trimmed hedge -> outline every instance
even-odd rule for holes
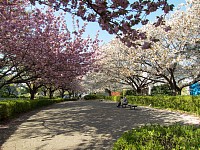
[[[113,150],[173,150],[171,149],[178,150],[189,150],[187,149],[194,150],[198,150],[200,147],[200,138],[199,140],[200,134],[200,126],[184,125],[175,124],[170,126],[152,125],[148,126],[148,125],[140,127],[140,128],[133,129],[127,132],[126,132],[114,143]]]
[[[91,100],[100,99],[104,99],[106,97],[104,95],[92,94],[88,94],[90,95],[85,95],[84,98],[86,100]]]
[[[0,101],[0,120],[4,120],[9,119],[17,115],[18,114],[25,112],[27,112],[34,109],[39,108],[43,106],[46,106],[51,104],[60,102],[65,101],[62,99],[42,99],[38,100],[4,100]]]
[[[195,113],[199,115],[200,115],[200,96],[126,96],[130,104],[135,104],[140,105],[147,106],[151,104],[152,107],[163,108],[169,108],[175,110],[180,110],[188,112]],[[115,97],[106,97],[106,99],[113,100],[113,101],[117,101],[116,99],[119,99],[120,97],[119,95],[117,98]]]

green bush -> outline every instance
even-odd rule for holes
[[[200,96],[170,96],[158,95],[156,96],[126,96],[130,104],[135,104],[140,105],[147,106],[151,104],[152,107],[162,108],[166,109],[169,108],[173,110],[180,110],[188,112],[195,113],[199,115],[200,113]],[[114,101],[116,101],[114,96],[110,97],[104,97],[107,99]]]
[[[123,94],[127,96],[128,95],[137,95],[136,92],[137,91],[131,90],[127,90],[125,94]]]
[[[90,95],[85,95],[84,98],[85,100],[89,100],[100,99],[104,99],[106,97],[104,95],[92,94],[88,94]]]
[[[5,102],[0,102],[0,120],[5,120],[3,119],[9,118],[9,104]]]
[[[158,86],[153,86],[152,91],[151,89],[151,94],[154,95],[172,95],[172,92],[169,85],[167,84],[163,84]]]
[[[133,129],[127,132],[126,132],[114,143],[113,150],[173,150],[171,149],[178,150],[189,150],[187,149],[194,150],[198,150],[200,147],[200,138],[199,140],[200,134],[200,130],[199,126],[186,125],[182,125],[176,124],[177,125],[166,126],[156,125],[144,126],[140,128]]]
[[[38,108],[49,105],[55,103],[61,102],[65,100],[61,99],[48,99],[32,100],[23,100],[17,99],[19,100],[4,100],[0,101],[0,120],[3,120],[8,119],[14,117],[19,114],[25,112]]]
[[[118,102],[120,102],[121,98],[121,96],[113,96],[113,101]]]

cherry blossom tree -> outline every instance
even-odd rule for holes
[[[99,93],[99,92],[101,93],[105,91],[106,89],[112,91],[120,89],[124,86],[123,85],[117,82],[118,81],[107,74],[102,72],[100,68],[100,70],[96,72],[91,72],[89,73],[85,76],[84,77],[82,81],[83,88],[88,90],[85,91],[92,93]]]
[[[146,25],[142,30],[146,32],[147,38],[149,40],[141,40],[140,42],[144,43],[148,43],[152,39],[156,40],[157,42],[150,45],[150,49],[143,50],[139,47],[135,52],[131,57],[132,57],[135,63],[143,64],[139,70],[147,73],[157,77],[160,77],[164,80],[160,80],[160,82],[165,82],[169,84],[172,90],[174,95],[176,94],[180,94],[182,89],[183,88],[192,84],[200,80],[199,71],[199,55],[197,55],[199,50],[195,49],[196,46],[199,40],[199,20],[199,10],[200,6],[198,1],[190,1],[186,6],[186,11],[178,10],[173,14],[166,20],[166,24],[163,26],[156,27],[151,24]],[[194,47],[190,46],[189,49],[188,45],[196,45]]]
[[[170,86],[174,94],[180,94],[182,88],[192,84],[200,80],[199,75],[199,51],[198,47],[199,37],[199,1],[189,1],[186,7],[186,11],[178,10],[167,19],[165,20],[166,24],[156,27],[152,24],[148,24],[141,29],[141,31],[146,33],[147,39],[143,40],[143,39],[137,41],[137,44],[140,45],[147,46],[146,48],[138,47],[128,47],[122,43],[117,39],[113,40],[107,48],[105,48],[105,55],[102,61],[103,68],[106,74],[119,79],[119,81],[127,81],[131,83],[136,87],[140,87],[147,86],[150,82],[155,83],[155,82],[168,83]],[[151,43],[152,39],[156,43]]]
[[[1,30],[0,35],[0,54],[1,52],[0,61],[1,66],[0,64],[1,73],[0,78],[1,82],[0,84],[0,88],[5,85],[7,84],[14,83],[19,83],[23,81],[33,80],[36,76],[27,76],[27,71],[31,69],[31,64],[33,64],[33,62],[28,52],[28,49],[31,38],[30,33],[32,23],[29,16],[29,13],[25,11],[24,7],[25,7],[26,3],[18,3],[15,5],[8,4],[7,1],[2,1],[0,5],[1,13],[1,17],[0,26]],[[25,63],[28,59],[30,63]]]
[[[144,25],[148,23],[148,17],[151,13],[156,11],[160,9],[163,11],[163,15],[157,16],[157,22],[154,24],[157,26],[163,23],[163,19],[166,14],[173,9],[174,5],[169,4],[167,0],[137,0],[132,2],[128,0],[112,0],[108,1],[102,0],[94,0],[96,1],[88,0],[74,0],[70,1],[68,0],[64,1],[48,0],[30,0],[31,4],[35,4],[35,2],[39,2],[39,4],[44,4],[52,7],[57,10],[61,9],[65,11],[76,15],[80,17],[84,20],[91,22],[98,22],[102,29],[107,31],[111,34],[115,34],[119,37],[125,42],[129,45],[135,46],[135,43],[133,41],[140,39],[144,39],[146,38],[145,34],[137,31],[134,27],[140,23]]]
[[[83,38],[83,34],[85,31],[86,24],[82,27],[74,23],[75,28],[73,34],[68,30],[66,25],[67,23],[64,19],[64,15],[56,16],[54,14],[54,10],[50,8],[44,12],[38,9],[32,10],[32,12],[27,12],[24,5],[16,1],[10,4],[6,0],[5,3],[1,3],[1,15],[3,16],[0,23],[1,30],[0,34],[1,60],[1,87],[7,84],[14,83],[26,83],[36,88],[33,93],[35,93],[37,88],[42,85],[34,85],[39,78],[40,84],[53,84],[57,78],[57,82],[62,79],[69,79],[84,75],[90,70],[95,68],[94,64],[97,53],[99,43],[98,36],[94,39],[89,38]]]
[[[81,79],[77,78],[69,80],[65,80],[61,85],[60,83],[59,89],[61,97],[64,97],[64,93],[67,92],[68,92],[69,96],[70,97],[75,96],[79,97],[78,96],[85,92],[85,90],[81,83],[82,81],[82,77]]]
[[[134,53],[136,49],[130,48],[125,45],[118,39],[113,39],[109,44],[101,49],[102,51],[102,59],[98,62],[102,65],[101,69],[102,73],[107,75],[108,76],[114,81],[123,85],[123,84],[128,85],[135,91],[137,95],[141,95],[143,91],[147,89],[149,84],[155,83],[156,81],[151,74],[144,73],[144,72],[138,69],[142,67],[142,64],[138,63],[135,63],[134,59],[131,57],[135,57]]]
[[[85,31],[86,24],[82,27],[79,26],[79,22],[77,20],[76,24],[74,21],[74,31],[71,36],[69,33],[68,31],[67,35],[64,33],[60,33],[61,35],[61,44],[65,46],[64,47],[60,47],[54,55],[54,59],[53,59],[55,62],[49,66],[46,73],[41,77],[43,81],[43,84],[50,89],[51,93],[56,90],[60,88],[66,90],[74,91],[81,90],[77,84],[72,85],[72,83],[76,83],[78,82],[73,82],[78,79],[81,80],[82,76],[86,74],[88,72],[98,67],[94,65],[94,63],[98,54],[98,47],[100,41],[98,39],[98,33],[95,39],[92,39],[88,36],[87,38],[83,38],[83,34]],[[67,36],[69,39],[66,39]],[[77,89],[74,88],[76,87]]]

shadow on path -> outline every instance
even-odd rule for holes
[[[13,150],[11,149],[25,150],[29,149],[30,150],[52,150],[50,149],[57,150],[92,150],[111,149],[114,142],[121,136],[124,131],[132,129],[132,128],[146,124],[172,124],[177,122],[182,123],[186,123],[179,113],[167,111],[158,110],[144,107],[139,107],[135,110],[131,110],[128,108],[117,108],[116,103],[103,101],[104,102],[96,101],[78,101],[74,102],[66,102],[53,105],[48,107],[43,110],[27,115],[20,120],[12,126],[12,122],[9,126],[10,134],[8,132],[9,138],[3,145],[3,150]]]
[[[32,111],[20,114],[13,119],[8,120],[4,121],[1,121],[0,124],[0,150],[1,150],[1,147],[4,142],[13,134],[22,123],[27,121],[27,119],[31,117],[33,115],[39,112],[43,109],[45,108],[38,108],[40,109],[32,110]]]

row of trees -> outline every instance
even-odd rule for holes
[[[147,25],[140,30],[136,30],[134,26],[141,23],[144,25],[148,23],[147,16],[161,8],[165,16],[169,11],[173,9],[173,5],[168,4],[167,0],[160,0],[156,1],[148,0],[139,0],[131,3],[127,0],[121,1],[122,0],[102,1],[101,0],[93,1],[89,0],[81,1],[28,0],[33,4],[37,1],[46,5],[50,6],[47,11],[35,10],[27,11],[28,2],[17,0],[11,1],[3,0],[0,2],[1,16],[0,24],[1,30],[0,36],[1,62],[0,88],[11,83],[26,83],[30,90],[33,99],[36,90],[44,85],[52,92],[56,89],[66,89],[74,87],[78,88],[79,79],[87,73],[101,66],[102,72],[94,76],[97,84],[98,82],[96,78],[99,75],[105,79],[106,83],[115,81],[120,82],[125,82],[132,86],[138,93],[149,84],[158,82],[169,83],[175,94],[178,93],[186,84],[178,86],[189,77],[191,82],[187,84],[191,84],[197,82],[199,77],[198,70],[195,75],[187,76],[183,75],[180,71],[182,67],[184,73],[184,68],[188,68],[186,72],[195,72],[192,70],[199,68],[189,67],[199,63],[197,55],[200,53],[193,49],[199,49],[198,45],[199,39],[198,25],[199,19],[199,0],[195,1],[189,0],[188,11],[175,13],[171,18],[166,19],[161,15],[156,23]],[[119,39],[114,40],[110,45],[105,48],[110,52],[103,51],[101,56],[95,57],[98,55],[97,51],[99,42],[96,37],[93,41],[91,38],[85,39],[82,38],[86,25],[80,28],[77,22],[77,29],[73,32],[69,32],[64,18],[66,14],[60,14],[60,17],[54,15],[54,10],[50,8],[57,10],[61,9],[67,12],[80,16],[83,20],[92,21],[97,21],[101,27],[111,33],[116,34]],[[165,62],[161,60],[162,56],[166,56]],[[100,58],[101,62],[94,64],[94,62]],[[176,81],[177,74],[181,74],[180,78]],[[190,27],[194,26],[194,30]]]
[[[139,30],[144,33],[145,33],[146,39],[140,39],[136,41],[136,45],[141,45],[136,47],[128,47],[118,38],[114,39],[108,44],[102,47],[102,56],[99,62],[101,69],[101,73],[95,73],[95,76],[99,76],[101,78],[98,80],[102,80],[101,76],[108,80],[130,85],[137,94],[141,94],[142,89],[145,89],[148,85],[158,83],[168,84],[172,91],[173,95],[180,94],[182,89],[185,87],[200,81],[200,55],[199,51],[200,47],[200,28],[199,24],[200,20],[200,5],[199,0],[188,2],[185,6],[185,12],[181,9],[176,11],[167,18],[163,20],[166,23],[157,27],[153,24],[150,23],[144,26]],[[153,43],[150,41],[154,41]]]
[[[47,6],[44,10],[40,9],[30,9],[30,5],[29,1],[10,1],[4,0],[0,2],[0,77],[0,89],[5,86],[11,84],[17,84],[21,83],[26,84],[29,89],[31,95],[31,99],[34,99],[34,97],[40,87],[46,87],[49,91],[51,98],[54,91],[61,88],[63,92],[67,90],[81,90],[80,84],[80,80],[87,72],[97,68],[94,64],[98,50],[99,45],[98,34],[95,39],[91,39],[90,37],[84,38],[83,35],[85,31],[86,25],[85,23],[81,28],[79,22],[74,19],[74,31],[69,31],[67,28],[67,24],[64,13],[59,15],[55,15],[55,10]]]

